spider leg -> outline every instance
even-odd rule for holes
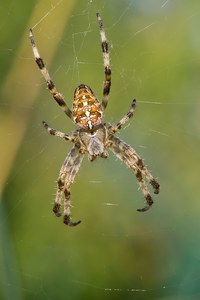
[[[111,81],[111,71],[109,54],[108,47],[108,43],[106,38],[105,31],[103,25],[103,23],[101,17],[99,13],[96,13],[100,30],[101,42],[103,55],[104,69],[105,75],[105,79],[103,83],[103,93],[102,106],[105,111],[108,101],[109,93],[110,93]]]
[[[59,137],[68,141],[74,142],[75,138],[73,135],[68,135],[53,128],[49,127],[49,125],[44,121],[42,122],[44,127],[50,135],[53,135]]]
[[[140,170],[141,170],[142,174],[146,177],[147,181],[151,184],[154,190],[154,194],[159,194],[160,185],[159,184],[154,178],[150,172],[144,164],[141,158],[139,157],[135,151],[135,155],[137,155],[138,157],[137,165]]]
[[[67,116],[72,119],[72,113],[71,111],[64,100],[63,96],[57,90],[55,85],[52,80],[42,58],[40,56],[39,52],[35,43],[33,34],[32,29],[30,29],[29,34],[30,39],[34,57],[37,64],[42,74],[46,81],[48,89],[49,89],[53,97],[61,108],[62,108]]]
[[[55,202],[53,209],[54,214],[59,217],[61,216],[60,208],[61,206],[62,197],[64,197],[64,220],[63,220],[65,224],[70,226],[74,226],[78,225],[81,221],[73,222],[71,220],[71,209],[70,192],[70,188],[80,167],[83,158],[83,154],[79,152],[79,148],[75,146],[74,146],[68,155],[62,167],[61,168],[57,182],[57,190]]]
[[[157,194],[159,193],[159,185],[157,181],[156,181],[148,170],[144,165],[141,158],[140,157],[132,147],[121,140],[118,138],[113,136],[110,138],[111,144],[111,149],[116,156],[122,161],[131,169],[132,169],[135,174],[146,201],[146,206],[143,208],[137,210],[141,212],[147,211],[150,208],[153,203],[153,200],[150,194],[147,186],[145,182],[144,178],[151,184],[154,189],[154,193]]]
[[[118,131],[128,122],[131,117],[132,119],[135,109],[136,105],[136,101],[135,98],[132,102],[131,107],[130,109],[124,117],[115,125],[110,127],[109,130],[111,130],[112,133],[116,133]]]

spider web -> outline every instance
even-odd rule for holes
[[[1,204],[0,299],[95,299],[199,299],[200,293],[199,192],[198,185],[199,163],[199,71],[200,40],[199,35],[200,10],[198,1],[167,1],[163,0],[143,1],[136,0],[114,1],[40,1],[20,4],[15,0],[11,0],[1,5],[2,17],[0,24],[1,44],[1,132]],[[45,83],[35,65],[27,36],[28,28],[32,26],[39,50],[59,91],[65,95],[67,103],[71,106],[75,87],[81,83],[89,84],[100,100],[102,95],[103,64],[98,26],[95,14],[98,10],[101,14],[109,44],[112,72],[112,86],[105,121],[115,123],[127,112],[134,97],[138,100],[134,119],[118,134],[122,139],[134,147],[141,156],[161,185],[160,195],[154,195],[154,204],[151,210],[143,214],[135,210],[143,206],[143,198],[133,174],[111,154],[107,160],[99,159],[91,163],[85,158],[80,171],[72,188],[73,220],[81,218],[82,222],[77,228],[68,228],[62,224],[62,220],[54,217],[51,211],[54,198],[57,175],[66,155],[70,151],[71,145],[46,134],[41,125],[41,120],[46,120],[51,126],[69,134],[75,127],[56,105],[47,91]]]

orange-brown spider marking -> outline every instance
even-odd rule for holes
[[[73,114],[73,119],[76,124],[81,127],[87,129],[91,129],[96,126],[100,124],[102,121],[103,113],[101,105],[96,97],[90,87],[84,84],[80,84],[76,89],[74,93]]]

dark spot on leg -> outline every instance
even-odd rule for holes
[[[153,202],[153,200],[150,194],[146,194],[148,195],[145,197],[148,205],[149,207],[152,206]]]
[[[137,170],[136,177],[140,183],[142,180],[142,174],[140,170]]]
[[[53,211],[57,217],[60,217],[61,216],[60,207],[61,207],[59,203],[55,203],[53,209]]]
[[[137,162],[138,167],[142,168],[144,166],[143,162],[141,158],[139,158]]]
[[[50,81],[47,82],[47,85],[50,91],[51,90],[55,88],[55,87],[54,83],[50,80]]]
[[[49,132],[51,135],[55,135],[56,130],[52,128],[49,130]]]
[[[150,182],[150,183],[153,187],[154,189],[154,193],[157,194],[159,193],[159,188],[160,186],[158,182],[154,179],[153,178]]]
[[[60,190],[61,190],[64,184],[62,180],[60,179],[57,180],[57,185]]]
[[[103,41],[102,44],[102,50],[104,53],[108,53],[108,43],[105,41]]]
[[[111,70],[109,66],[106,66],[105,68],[105,72],[107,80],[110,80],[111,76]]]
[[[73,222],[71,221],[71,217],[67,215],[64,215],[64,219],[63,220],[64,224],[68,225],[68,226],[72,227],[76,226],[81,223],[81,221]]]
[[[131,118],[133,116],[133,112],[128,112],[127,115],[128,118]]]
[[[43,60],[41,58],[37,58],[35,59],[37,64],[40,69],[46,68],[45,67]]]
[[[144,212],[148,210],[149,210],[149,209],[152,205],[153,204],[153,200],[150,194],[147,194],[147,196],[145,198],[147,202],[147,204],[144,208],[138,209],[136,210],[139,212]]]
[[[64,193],[65,199],[68,200],[70,199],[70,192],[66,189],[65,188]]]
[[[106,81],[105,83],[103,91],[104,96],[105,95],[108,95],[110,90],[110,83],[109,85]]]

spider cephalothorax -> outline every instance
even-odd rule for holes
[[[137,210],[140,211],[145,211],[149,209],[154,202],[150,194],[145,180],[152,186],[155,194],[159,194],[159,185],[147,168],[140,157],[132,147],[113,135],[121,129],[124,125],[133,115],[136,104],[136,100],[132,101],[131,107],[127,114],[115,125],[106,124],[102,122],[103,114],[108,102],[108,96],[110,91],[111,81],[111,72],[108,45],[102,21],[99,13],[97,13],[97,17],[100,30],[101,42],[103,55],[105,78],[103,86],[103,98],[101,104],[97,99],[90,87],[84,84],[79,85],[75,90],[74,95],[73,110],[71,111],[64,100],[63,96],[58,92],[55,85],[51,79],[43,61],[40,56],[34,40],[32,31],[30,28],[30,37],[33,53],[38,66],[47,83],[47,85],[53,97],[66,114],[79,128],[70,135],[66,134],[50,127],[44,120],[43,125],[50,134],[72,142],[74,145],[64,162],[61,168],[57,183],[57,190],[55,202],[53,209],[56,216],[61,216],[61,210],[62,199],[64,199],[64,223],[70,226],[77,226],[81,221],[75,222],[71,222],[71,212],[70,189],[72,184],[79,169],[84,155],[87,154],[90,161],[98,157],[107,158],[108,156],[107,150],[109,149],[135,173],[137,179],[146,201],[145,207]]]

